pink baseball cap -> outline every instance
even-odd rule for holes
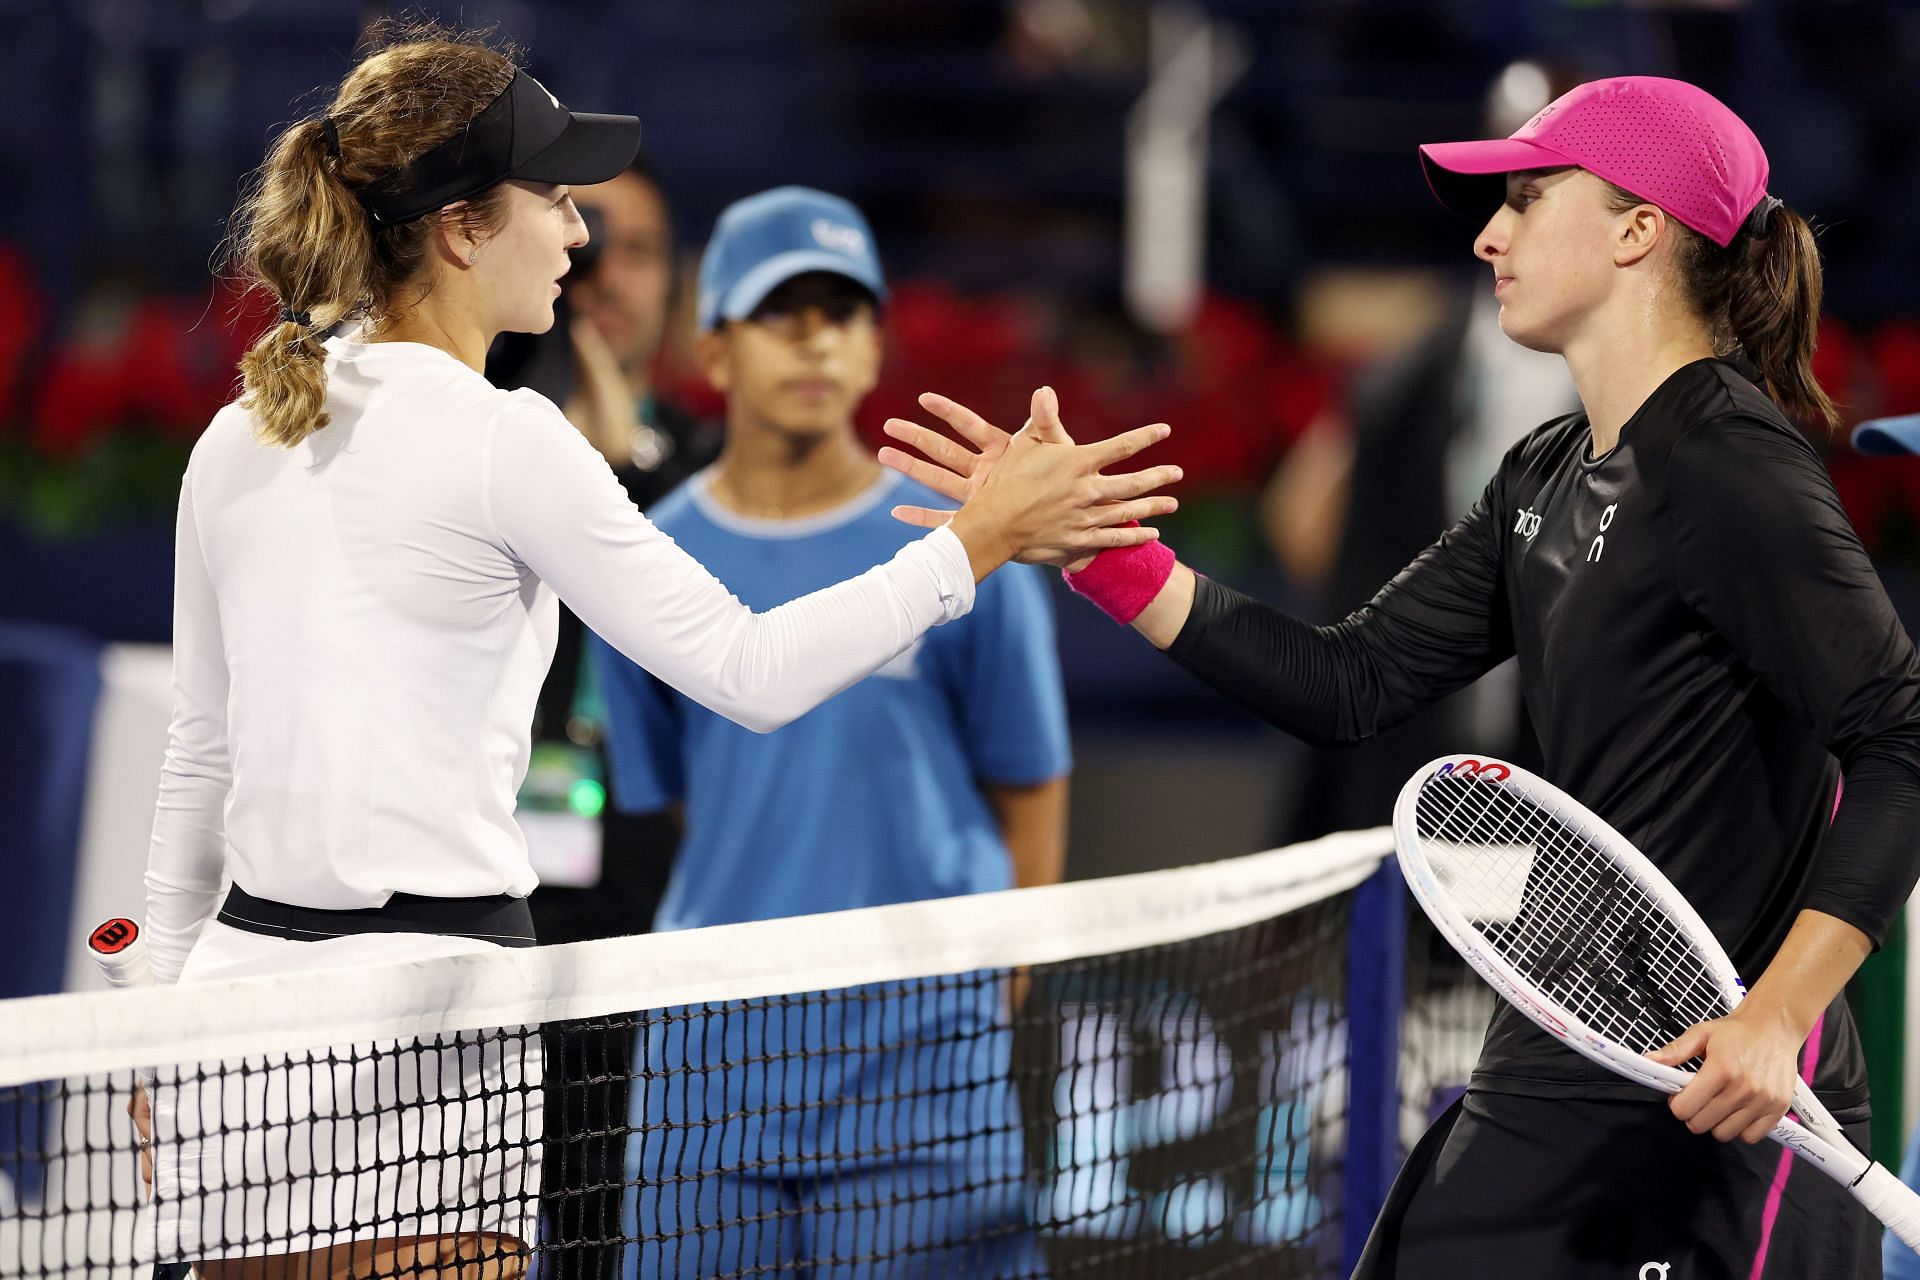
[[[1582,168],[1651,203],[1724,248],[1766,196],[1769,165],[1760,142],[1744,122],[1714,96],[1683,80],[1629,75],[1580,84],[1548,105],[1507,139],[1428,144],[1419,148],[1428,183],[1443,205],[1474,218],[1490,212],[1487,176],[1523,170],[1570,166]]]

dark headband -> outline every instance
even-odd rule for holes
[[[507,179],[559,184],[588,184],[608,180],[618,174],[637,152],[641,129],[637,117],[571,113],[532,76],[518,69],[508,87],[454,135],[393,173],[375,181],[356,193],[375,226],[397,225],[473,197]]]

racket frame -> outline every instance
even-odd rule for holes
[[[1656,902],[1705,963],[1729,1014],[1745,997],[1745,988],[1724,949],[1694,908],[1647,856],[1605,821],[1557,787],[1518,766],[1485,755],[1457,754],[1439,757],[1417,771],[1402,788],[1395,806],[1393,825],[1398,859],[1411,893],[1450,945],[1508,1002],[1543,1029],[1591,1061],[1633,1081],[1667,1094],[1676,1094],[1694,1078],[1691,1071],[1658,1063],[1601,1035],[1566,1006],[1546,995],[1517,969],[1457,906],[1452,893],[1442,884],[1418,830],[1418,800],[1426,784],[1433,777],[1468,773],[1512,790],[1577,831]],[[1871,1200],[1861,1184],[1876,1170],[1888,1180],[1893,1176],[1852,1147],[1828,1109],[1796,1073],[1793,1109],[1771,1130],[1771,1137],[1849,1188],[1885,1221],[1887,1216],[1874,1202],[1893,1194],[1880,1178],[1873,1179]],[[1909,1245],[1920,1250],[1920,1217],[1910,1228],[1888,1221]],[[1920,1212],[1920,1197],[1907,1192]]]

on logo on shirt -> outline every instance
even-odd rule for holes
[[[1587,562],[1597,562],[1603,555],[1605,543],[1605,531],[1609,529],[1617,510],[1618,502],[1609,504],[1603,511],[1599,526],[1601,532],[1595,536],[1589,547],[1586,558]]]

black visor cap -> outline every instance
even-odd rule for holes
[[[509,86],[461,131],[400,170],[360,191],[359,198],[376,225],[397,225],[476,195],[509,178],[560,185],[586,185],[615,178],[633,159],[641,142],[638,117],[569,112],[541,83],[524,71],[517,71]]]

